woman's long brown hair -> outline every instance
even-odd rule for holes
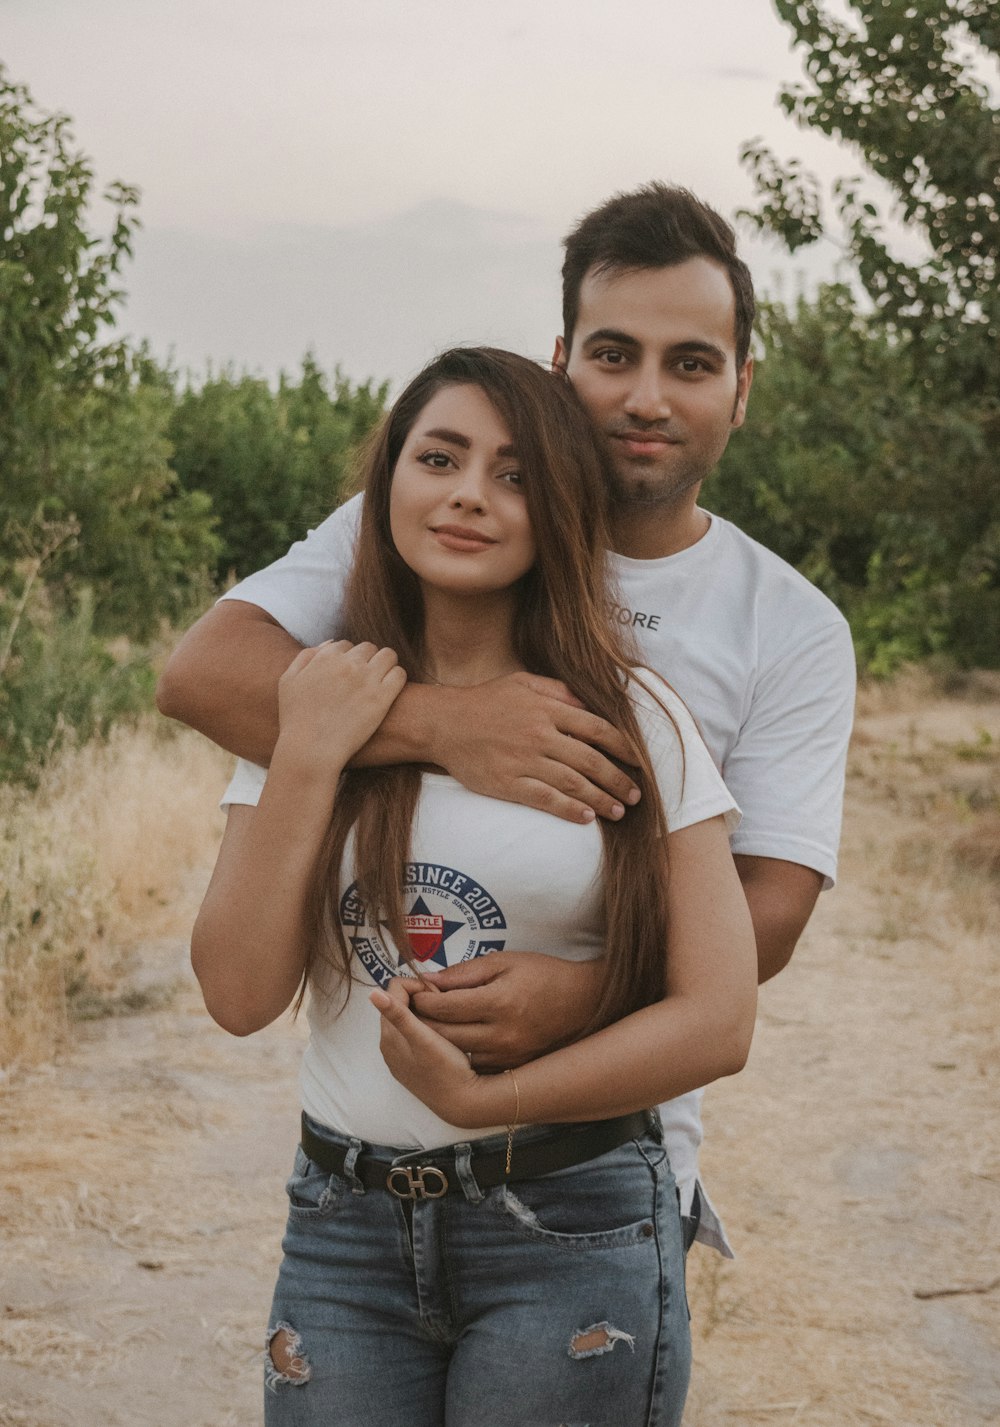
[[[606,953],[603,989],[591,1029],[608,1024],[664,995],[667,936],[667,830],[661,799],[628,688],[629,672],[637,657],[609,623],[606,518],[608,478],[590,423],[566,379],[514,354],[490,348],[459,348],[443,353],[408,385],[373,438],[363,463],[364,500],[353,569],[347,585],[342,622],[343,638],[393,648],[410,679],[423,679],[423,606],[419,581],[397,553],[390,532],[389,501],[393,470],[412,426],[427,403],[445,386],[468,384],[481,388],[507,426],[518,457],[537,553],[536,564],[519,583],[519,608],[515,624],[516,654],[528,671],[560,680],[592,711],[616,726],[635,749],[633,773],[643,797],[618,823],[601,820]],[[340,871],[348,832],[354,826],[356,890],[372,924],[383,923],[404,960],[413,966],[404,918],[401,869],[409,859],[411,828],[422,776],[414,766],[347,769],[316,867],[311,901],[312,941],[299,1003],[321,957],[331,964],[349,995],[352,955],[338,913]]]

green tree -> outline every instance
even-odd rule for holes
[[[73,520],[80,528],[74,548],[46,569],[46,578],[61,574],[50,592],[72,602],[76,586],[86,583],[93,592],[95,629],[146,636],[160,616],[176,611],[186,581],[197,583],[198,571],[214,560],[217,549],[208,499],[181,494],[169,466],[166,433],[173,398],[149,359],[108,336],[122,295],[121,276],[137,225],[137,190],[115,183],[103,195],[111,210],[110,234],[94,238],[89,227],[89,206],[94,196],[92,165],[75,149],[67,116],[38,111],[28,91],[0,69],[0,572],[11,581],[20,551],[13,533],[36,523]]]
[[[106,237],[95,237],[88,226],[94,179],[89,161],[74,146],[68,117],[39,111],[27,90],[0,68],[0,776],[29,779],[65,738],[104,733],[112,720],[149,704],[153,675],[147,652],[106,638],[113,633],[146,639],[164,616],[177,615],[190,605],[218,551],[208,496],[181,491],[168,463],[166,429],[174,398],[170,384],[148,359],[108,334],[121,296],[121,277],[137,226],[135,189],[116,183],[105,192],[112,219]]]
[[[993,0],[847,0],[844,19],[816,0],[774,0],[804,57],[807,83],[785,87],[778,101],[798,124],[844,140],[883,182],[888,198],[885,213],[866,197],[863,176],[851,175],[834,184],[833,201],[847,249],[871,308],[856,318],[857,416],[828,388],[814,391],[815,406],[788,416],[811,425],[814,445],[833,403],[843,424],[828,432],[831,470],[850,448],[856,479],[870,492],[868,513],[852,536],[856,560],[867,568],[864,609],[855,616],[875,637],[881,627],[891,646],[911,654],[943,646],[963,662],[1000,662],[1000,492],[997,453],[1000,430],[1000,111],[983,78],[1000,56],[1000,15]],[[784,162],[756,141],[742,153],[758,188],[758,209],[745,217],[781,238],[792,252],[820,238],[827,224],[820,184],[795,160]],[[923,240],[924,259],[906,261],[894,253],[886,231],[888,218],[901,220]],[[883,365],[884,388],[867,382],[865,361]],[[838,318],[830,340],[841,341],[846,330]],[[893,632],[900,620],[910,631],[901,641]]]
[[[174,468],[186,493],[207,492],[220,522],[221,549],[216,570],[221,579],[234,572],[240,578],[276,558],[330,512],[344,496],[356,448],[375,424],[384,406],[386,387],[354,386],[337,371],[331,386],[313,358],[307,355],[297,382],[283,374],[276,391],[260,378],[223,373],[198,386],[189,386],[178,398],[169,428]]]
[[[778,102],[799,124],[845,140],[888,187],[893,215],[920,233],[927,247],[926,261],[910,263],[893,256],[885,237],[885,222],[876,205],[862,197],[862,176],[848,176],[834,185],[834,198],[849,253],[875,309],[897,327],[921,337],[930,350],[975,342],[995,382],[997,367],[995,344],[1000,333],[1000,111],[978,71],[1000,60],[1000,14],[993,0],[849,0],[847,20],[837,20],[818,0],[773,0],[780,18],[788,24],[804,57],[809,83],[784,87]],[[783,165],[763,144],[747,144],[743,156],[755,179],[762,202],[752,220],[780,235],[792,251],[815,240],[825,231],[820,185],[795,161]]]
[[[850,618],[861,663],[878,673],[889,672],[899,661],[920,659],[954,644],[962,610],[983,597],[977,573],[965,567],[964,555],[979,538],[980,493],[977,485],[984,458],[981,427],[974,413],[954,404],[931,402],[914,369],[913,350],[860,310],[848,286],[832,286],[790,308],[765,303],[758,322],[758,371],[747,426],[731,444],[706,493],[711,505],[795,565],[835,600]],[[990,662],[985,630],[966,630],[958,642],[969,662]],[[942,470],[942,452],[948,453],[948,471]]]

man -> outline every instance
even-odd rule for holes
[[[752,284],[728,223],[684,190],[653,184],[610,200],[585,218],[567,239],[563,276],[563,335],[556,340],[554,365],[569,377],[612,455],[612,566],[622,592],[609,614],[633,629],[645,658],[687,700],[744,816],[731,844],[753,919],[761,982],[786,965],[822,888],[835,877],[846,748],[853,708],[854,664],[849,630],[834,606],[787,564],[697,504],[699,491],[744,417],[754,369],[749,352],[754,306]],[[627,753],[616,730],[580,707],[560,684],[517,674],[472,689],[408,685],[364,754],[365,763],[415,762],[439,765],[475,791],[528,804],[568,819],[620,818],[639,795],[613,760]],[[251,761],[267,763],[277,735],[277,681],[300,648],[336,636],[340,596],[351,559],[359,505],[356,497],[274,565],[239,585],[189,632],[167,666],[158,693],[159,707]],[[596,968],[526,953],[500,951],[437,973],[444,994],[416,996],[415,1008],[486,1070],[518,1064],[578,1035],[589,1019]],[[696,1182],[701,1098],[697,1092],[663,1107],[666,1138],[690,1233],[730,1254],[721,1226]]]

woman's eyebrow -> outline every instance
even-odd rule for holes
[[[469,437],[445,428],[433,428],[424,433],[425,438],[432,438],[440,440],[467,450],[471,448],[472,443]]]
[[[434,428],[424,432],[424,439],[430,438],[441,440],[466,450],[471,449],[472,442],[469,437],[446,428]],[[497,455],[503,457],[513,457],[517,454],[513,444],[506,444],[497,448]]]

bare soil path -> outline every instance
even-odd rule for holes
[[[709,1094],[704,1172],[740,1254],[734,1265],[698,1248],[689,1264],[696,1367],[685,1427],[798,1424],[802,1427],[983,1427],[1000,1422],[1000,1101],[998,883],[990,869],[998,801],[1000,710],[995,702],[937,700],[863,715],[852,763],[841,883],[822,902],[790,969],[763,991],[758,1035],[748,1071]],[[191,881],[175,938],[144,946],[139,975],[181,985],[167,1009],[83,1026],[57,1065],[10,1077],[0,1093],[0,1427],[251,1427],[260,1421],[260,1347],[283,1225],[283,1185],[295,1138],[300,1030],[282,1024],[244,1042],[227,1037],[209,1023],[190,977],[181,929],[197,901],[202,876]]]

